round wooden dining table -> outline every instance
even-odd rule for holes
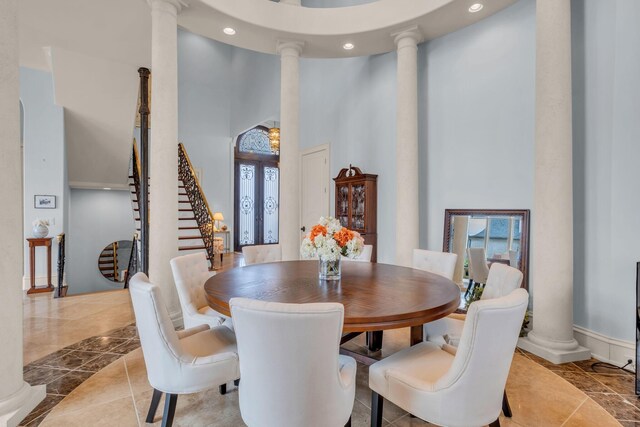
[[[265,263],[233,268],[215,275],[208,279],[204,286],[208,305],[215,310],[230,317],[229,301],[236,296],[272,302],[301,303],[333,302],[344,304],[343,333],[355,335],[362,332],[411,327],[411,345],[423,340],[423,324],[445,317],[456,310],[460,302],[460,289],[454,282],[442,276],[416,269],[386,264],[358,262],[342,262],[342,273],[340,281],[326,281],[318,279],[318,260]]]

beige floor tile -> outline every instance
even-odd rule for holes
[[[577,410],[565,423],[562,427],[582,427],[590,425],[592,426],[607,427],[611,426],[613,427],[618,426],[621,424],[605,410],[590,398],[587,398]]]
[[[128,396],[126,397],[114,400],[108,402],[79,407],[74,411],[63,412],[63,413],[52,411],[44,420],[39,427],[85,427],[89,426],[96,427],[106,426],[111,427],[138,427],[138,421],[132,398]]]
[[[88,406],[92,406],[127,397],[131,398],[131,392],[129,386],[125,369],[124,361],[119,359],[94,375],[75,389],[59,404],[53,409],[51,415],[55,416],[67,412],[73,412]]]
[[[538,426],[542,427],[561,426],[586,398],[585,394],[552,372],[522,355],[515,353],[507,385],[507,392],[513,414],[512,421],[524,425],[534,427]]]

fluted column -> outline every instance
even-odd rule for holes
[[[0,287],[0,357],[0,425],[16,426],[45,396],[45,385],[32,387],[23,381],[23,318],[22,305],[23,225],[22,164],[20,142],[19,83],[18,50],[18,0],[0,0],[0,82],[0,153],[0,198],[3,202],[3,214],[0,223],[0,234],[2,241],[0,248],[0,272],[2,272],[2,283]]]
[[[300,221],[301,208],[300,193],[300,171],[299,132],[299,58],[303,44],[298,42],[287,41],[278,43],[277,50],[281,57],[280,141],[280,243],[282,247],[283,260],[290,260],[299,259],[299,248],[301,240]]]
[[[396,265],[412,266],[412,250],[418,248],[419,236],[418,150],[417,49],[417,45],[421,38],[419,31],[414,27],[393,35],[397,48],[397,88],[396,157]]]
[[[519,342],[520,347],[555,363],[561,363],[590,358],[590,351],[578,345],[573,335],[573,209],[572,180],[572,102],[571,67],[571,19],[570,0],[537,0],[536,17],[536,114],[535,141],[534,198],[532,225],[533,330]]]
[[[161,288],[168,310],[174,320],[179,318],[180,309],[169,261],[178,254],[178,100],[177,67],[177,15],[181,8],[180,3],[176,0],[149,0],[152,18],[152,37],[151,41],[152,55],[151,128],[149,150],[150,154],[149,235],[149,272],[150,280]]]

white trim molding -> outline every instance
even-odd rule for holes
[[[621,366],[627,363],[630,358],[633,361],[631,365],[635,371],[636,366],[635,351],[635,343],[633,342],[612,338],[579,326],[574,325],[574,336],[580,345],[588,348],[591,352],[593,357],[599,360]]]

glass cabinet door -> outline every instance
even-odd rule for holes
[[[344,185],[338,186],[337,191],[337,203],[336,207],[337,217],[343,227],[349,227],[349,185]]]
[[[365,230],[365,184],[353,184],[352,187],[351,201],[352,207],[352,222],[351,227],[356,230]]]

